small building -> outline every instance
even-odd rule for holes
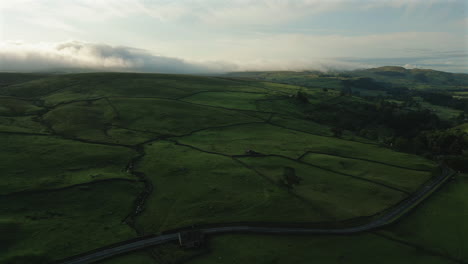
[[[203,243],[204,239],[204,234],[202,231],[198,230],[191,230],[189,231],[183,231],[178,233],[179,243],[181,247],[186,248],[196,248],[200,247]]]

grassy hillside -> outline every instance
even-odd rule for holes
[[[45,78],[45,77],[49,76],[49,74],[29,73],[8,73],[0,72],[0,87],[3,87],[15,84],[22,83],[30,81],[37,79]]]
[[[387,66],[381,67],[364,70],[358,70],[347,73],[352,76],[367,77],[373,78],[379,81],[387,82],[402,86],[405,86],[416,89],[435,89],[460,90],[468,88],[468,74],[461,74],[451,73],[427,69],[406,69],[402,67]]]
[[[288,236],[232,234],[213,237],[208,242],[209,250],[187,251],[178,250],[175,245],[168,245],[154,250],[159,260],[153,263],[175,263],[179,262],[188,264],[223,263],[227,264],[242,263],[292,263],[297,264],[308,263],[312,260],[321,263],[402,263],[406,264],[415,263],[465,263],[468,258],[467,254],[468,250],[465,240],[468,232],[467,200],[465,194],[467,186],[468,175],[460,175],[455,180],[446,184],[443,189],[431,197],[414,211],[397,223],[389,227],[373,232],[343,236]],[[136,263],[143,258],[142,253],[136,253],[126,257]],[[108,264],[130,263],[116,259],[104,262]]]
[[[227,76],[245,78],[294,84],[306,86],[333,89],[342,88],[341,80],[349,78],[360,78],[364,77],[374,79],[379,82],[391,83],[395,86],[403,86],[412,89],[445,90],[462,91],[468,89],[468,74],[461,74],[438,71],[427,69],[406,69],[402,67],[392,66],[384,66],[384,67],[333,73],[324,73],[312,71],[296,72],[289,71],[267,72],[237,72],[228,74]]]
[[[92,73],[49,76],[28,81],[20,80],[0,88],[0,164],[3,179],[0,183],[0,227],[4,235],[0,240],[0,263],[39,263],[58,259],[139,235],[158,233],[177,228],[203,224],[245,222],[280,223],[335,226],[371,217],[401,201],[429,179],[436,163],[416,155],[398,152],[348,130],[337,136],[329,124],[313,122],[307,113],[327,102],[343,102],[338,91],[325,91],[320,87],[305,87],[261,81],[177,75],[117,73]],[[253,261],[251,250],[242,248],[264,243],[265,256],[291,237],[276,241],[270,238],[230,236],[212,240],[216,253],[221,246],[226,254],[238,247],[244,254],[230,261]],[[374,234],[365,234],[358,237],[354,246],[369,244],[388,246],[403,256],[413,253],[412,249],[388,241]],[[353,238],[339,241],[332,237],[324,244],[317,237],[300,246],[301,239],[294,240],[297,255],[305,245],[313,247],[323,244],[323,250],[330,250],[333,243],[353,244]],[[114,263],[144,263],[150,258],[143,252],[117,259]],[[293,172],[301,181],[290,185],[285,181],[285,171]],[[187,256],[192,252],[179,252],[174,248],[166,251]],[[297,259],[315,257],[308,253]]]

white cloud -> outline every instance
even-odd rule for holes
[[[125,17],[146,15],[163,21],[170,22],[186,19],[212,25],[265,24],[276,24],[298,19],[320,13],[342,10],[348,10],[382,8],[404,8],[409,12],[425,7],[429,7],[438,2],[452,3],[460,0],[371,0],[232,0],[228,1],[212,0],[180,0],[176,1],[158,0],[151,1],[145,0],[77,0],[71,1],[49,0],[17,0],[13,1],[0,1],[0,12],[14,12],[25,19],[36,21],[46,18],[50,20],[61,21],[62,24],[64,20],[72,21],[93,22]]]
[[[354,61],[356,62],[352,62],[343,60],[335,59],[325,59],[317,58],[308,60],[302,59],[298,59],[286,61],[268,60],[258,60],[241,63],[238,64],[237,71],[297,71],[316,70],[326,72],[330,71],[345,70],[350,70],[374,67],[375,65],[369,63]]]
[[[25,39],[31,43],[42,41],[59,41],[65,39],[78,39],[87,40],[91,43],[75,42],[62,49],[58,49],[58,43],[39,44],[24,44],[13,47],[9,45],[0,47],[0,67],[5,68],[22,63],[21,69],[41,68],[41,62],[58,67],[81,67],[144,71],[150,69],[154,71],[199,72],[244,69],[326,69],[330,67],[349,68],[367,66],[356,62],[360,59],[425,57],[432,58],[434,54],[455,51],[466,54],[468,35],[461,33],[460,27],[467,28],[466,20],[459,17],[448,20],[447,25],[436,30],[447,32],[428,32],[431,28],[412,27],[411,18],[406,21],[403,29],[401,25],[381,30],[379,34],[364,32],[376,32],[369,19],[363,26],[352,25],[341,28],[321,20],[314,24],[305,18],[323,13],[330,13],[330,18],[339,24],[341,12],[357,15],[373,13],[378,8],[400,9],[397,14],[420,12],[435,5],[449,9],[460,6],[461,0],[259,0],[232,0],[228,1],[212,0],[75,0],[71,1],[49,0],[26,0],[0,1],[0,41],[7,39]],[[432,64],[444,65],[454,61],[448,54]],[[101,42],[115,45],[138,46],[150,51],[125,47],[96,44],[92,42]],[[467,65],[456,61],[451,67],[462,67]],[[397,32],[411,30],[424,32]],[[338,58],[352,59],[346,62]],[[160,51],[164,56],[156,56]]]
[[[173,73],[212,73],[232,71],[257,70],[349,70],[389,64],[397,65],[414,64],[422,67],[462,72],[468,67],[466,61],[467,53],[460,42],[465,36],[457,36],[447,33],[398,33],[364,36],[342,36],[338,35],[318,36],[291,34],[271,35],[248,39],[225,40],[225,46],[214,52],[211,61],[197,60],[183,53],[177,53],[177,57],[157,55],[146,50],[129,47],[73,41],[57,43],[43,43],[33,44],[14,41],[0,43],[0,71],[43,71],[67,68],[99,70],[104,71],[127,71]],[[226,47],[230,47],[229,52],[225,53]]]
[[[361,58],[398,57],[425,56],[431,56],[435,53],[441,53],[455,50],[466,51],[464,40],[466,36],[440,32],[404,32],[397,33],[366,35],[359,36],[329,35],[285,34],[277,34],[261,35],[254,37],[231,39],[224,39],[223,42],[225,46],[230,48],[228,53],[223,57],[230,60],[247,60],[250,58],[270,58],[281,61],[287,61],[293,59],[305,59],[328,58],[346,57]],[[224,49],[218,51],[222,53]],[[215,54],[221,56],[222,54]]]
[[[83,69],[105,71],[126,71],[172,73],[217,73],[233,71],[258,70],[328,70],[345,70],[367,67],[372,65],[356,62],[350,62],[328,59],[318,59],[308,60],[294,59],[287,61],[271,59],[261,59],[245,61],[189,61],[178,58],[156,55],[144,50],[130,47],[114,46],[76,41],[71,41],[59,43],[49,43],[29,44],[18,41],[0,42],[0,71],[42,71],[66,69]]]
[[[26,44],[21,42],[6,42],[0,44],[0,71],[43,71],[72,68],[77,69],[86,69],[110,71],[127,71],[150,72],[173,73],[205,73],[222,72],[236,69],[235,65],[219,62],[190,62],[177,58],[154,55],[144,50],[129,47],[113,46],[103,44],[87,43],[76,41],[67,41],[69,42],[57,43]]]
[[[190,0],[168,1],[160,1],[126,0],[132,1],[132,6],[128,10],[129,13],[136,12],[142,12],[165,21],[172,21],[181,19],[185,17],[196,18],[194,20],[210,24],[222,25],[235,24],[276,24],[288,21],[300,19],[307,16],[340,10],[367,10],[377,8],[404,8],[408,14],[416,12],[420,9],[430,8],[436,3],[445,3],[449,4],[462,0],[232,0],[228,1],[212,0]]]

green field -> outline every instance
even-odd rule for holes
[[[195,258],[188,261],[182,261],[188,257],[173,249],[177,253],[170,256],[171,261],[193,264],[209,263],[259,263],[263,264],[272,263],[308,263],[312,260],[321,263],[431,263],[464,263],[468,260],[466,239],[468,232],[468,217],[466,213],[468,206],[465,195],[468,184],[468,175],[460,175],[456,180],[450,182],[440,191],[399,222],[380,231],[348,236],[282,236],[260,235],[221,235],[210,238],[208,242],[209,252],[199,251],[184,251]],[[154,250],[158,254],[166,253],[171,246]],[[140,253],[128,256],[136,261],[142,257]],[[122,263],[117,259],[106,262],[106,264],[118,264]]]
[[[47,136],[13,135],[1,135],[0,140],[2,147],[0,163],[2,170],[2,180],[0,184],[0,194],[7,194],[13,192],[61,188],[72,185],[113,178],[134,179],[129,173],[125,172],[125,168],[128,161],[138,154],[131,149],[115,146],[108,146],[78,142]]]
[[[468,235],[468,202],[466,198],[466,194],[468,190],[468,175],[458,175],[456,179],[450,182],[438,193],[432,197],[417,210],[409,214],[407,218],[402,219],[399,223],[379,232],[381,234],[388,236],[397,240],[404,241],[421,247],[444,256],[448,256],[456,260],[465,262],[468,261],[468,243],[465,242]]]
[[[414,169],[428,170],[435,165],[433,163],[418,156],[400,153],[375,145],[362,143],[348,140],[322,136],[297,131],[274,126],[269,124],[247,124],[224,128],[218,128],[206,130],[194,133],[190,136],[182,137],[179,141],[182,143],[194,146],[204,150],[231,155],[240,155],[244,154],[246,150],[250,149],[263,154],[283,155],[289,158],[296,159],[307,152],[317,153],[371,160]]]
[[[0,116],[0,131],[4,132],[35,133],[44,134],[48,134],[48,129],[40,123],[37,117],[33,116]]]
[[[421,107],[435,113],[440,118],[444,120],[448,120],[455,119],[459,114],[463,112],[463,111],[455,109],[448,107],[436,105],[424,101],[420,98],[415,98],[415,100],[419,102],[420,106]]]
[[[363,235],[347,236],[305,237],[306,236],[262,236],[240,235],[227,235],[213,238],[210,242],[210,246],[212,250],[211,254],[204,255],[185,263],[202,264],[221,263],[225,264],[244,263],[257,263],[261,264],[274,263],[285,263],[300,264],[313,262],[329,264],[340,263],[428,263],[436,264],[441,263],[449,263],[446,259],[437,256],[433,256],[429,253],[421,252],[409,246],[396,243],[372,234],[361,234]]]
[[[112,99],[111,101],[119,113],[119,119],[116,123],[121,127],[142,130],[167,135],[183,135],[195,130],[203,129],[214,126],[227,126],[240,123],[247,123],[261,120],[235,111],[191,104],[189,103],[171,100],[159,99]]]
[[[278,157],[250,157],[239,159],[251,168],[268,178],[271,182],[276,183],[282,179],[283,170],[285,166],[290,167],[295,169],[297,176],[301,178],[301,183],[293,188],[292,192],[311,204],[316,205],[320,205],[323,209],[323,214],[330,216],[332,221],[338,221],[355,218],[362,216],[372,216],[395,204],[406,197],[405,193],[378,184],[378,182],[370,182],[338,173],[325,169],[319,168]],[[321,219],[309,219],[316,222],[321,221]]]
[[[430,178],[436,163],[420,156],[395,151],[376,141],[360,137],[346,129],[341,137],[334,136],[330,126],[312,121],[306,113],[324,101],[341,103],[360,98],[342,99],[338,91],[323,91],[324,87],[341,85],[338,78],[327,78],[309,87],[272,83],[261,80],[159,74],[94,73],[58,75],[5,81],[0,88],[0,165],[2,172],[0,186],[0,263],[45,263],[140,235],[155,234],[182,227],[235,222],[332,226],[366,220],[400,202]],[[234,235],[215,237],[208,243],[213,252],[183,251],[173,244],[155,250],[153,254],[143,251],[110,260],[102,263],[172,263],[196,254],[193,263],[308,263],[313,259],[323,263],[338,263],[379,262],[375,254],[388,255],[385,263],[417,263],[443,263],[446,259],[389,239],[401,240],[420,245],[432,252],[442,252],[455,258],[466,259],[464,246],[439,248],[439,240],[450,240],[449,234],[432,234],[424,229],[411,236],[411,228],[433,213],[431,206],[438,208],[451,201],[456,201],[427,223],[428,229],[458,221],[447,229],[454,235],[455,230],[466,232],[461,219],[455,219],[455,212],[467,209],[461,195],[466,189],[465,179],[457,179],[458,185],[450,182],[451,193],[433,198],[405,221],[382,231],[353,236],[285,237]],[[290,187],[284,185],[285,167],[294,172],[301,182]],[[298,91],[307,95],[308,103],[298,100]]]
[[[244,221],[259,222],[263,221],[280,222],[287,217],[291,221],[305,222],[330,220],[329,215],[323,213],[322,205],[311,206],[291,195],[285,190],[270,182],[231,158],[202,152],[183,146],[178,146],[171,142],[156,142],[147,147],[145,151],[147,154],[138,168],[147,175],[155,187],[154,194],[148,200],[147,209],[138,219],[138,225],[147,232],[158,232],[191,225],[224,222],[235,222]],[[278,210],[278,205],[285,210]]]
[[[32,115],[44,109],[40,107],[37,107],[39,106],[33,104],[33,102],[26,100],[21,100],[9,97],[0,97],[0,115],[5,116],[29,115]]]
[[[136,183],[115,180],[46,192],[35,192],[12,195],[0,196],[0,230],[2,235],[0,239],[0,263],[49,263],[53,260],[59,259],[130,238],[135,236],[135,231],[122,222],[131,211],[134,197],[140,192],[141,187]]]
[[[413,192],[425,181],[430,177],[430,174],[426,172],[402,168],[384,164],[368,161],[358,160],[351,158],[345,158],[324,154],[309,153],[301,160],[305,162],[339,172],[349,174],[357,177],[361,177],[367,179],[392,186],[408,192]]]
[[[459,129],[463,131],[468,133],[468,123],[464,123],[466,124],[461,125],[455,128],[458,129]]]
[[[285,83],[310,87],[315,87],[333,89],[342,89],[342,85],[341,80],[345,78],[372,78],[380,82],[384,82],[389,83],[397,87],[407,87],[411,89],[428,90],[458,90],[462,91],[467,88],[468,78],[466,74],[459,74],[439,71],[428,69],[406,69],[402,67],[390,66],[379,67],[367,69],[350,71],[343,73],[333,73],[323,74],[323,72],[313,71],[305,71],[301,72],[285,71],[257,72],[233,72],[226,75],[232,77],[238,77],[266,81]],[[366,90],[365,92],[373,93],[376,90]]]
[[[184,98],[184,101],[201,104],[242,110],[257,110],[256,100],[261,99],[267,98],[267,95],[264,93],[256,93],[234,92],[204,92],[197,94]]]
[[[456,92],[452,93],[455,94],[453,95],[459,98],[468,98],[468,91],[464,91],[460,92]]]

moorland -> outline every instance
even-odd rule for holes
[[[173,243],[106,260],[101,263],[303,263],[313,259],[320,263],[466,263],[468,259],[468,202],[465,195],[468,188],[468,132],[467,128],[468,94],[467,75],[446,73],[429,70],[407,70],[396,66],[340,73],[298,72],[251,72],[209,76],[126,73],[41,74],[0,73],[0,169],[0,263],[48,263],[118,242],[150,234],[159,234],[183,228],[240,223],[306,227],[349,226],[369,221],[408,198],[439,172],[442,164],[459,173],[409,213],[388,227],[354,235],[280,236],[229,234],[213,237],[201,248],[186,250]]]

